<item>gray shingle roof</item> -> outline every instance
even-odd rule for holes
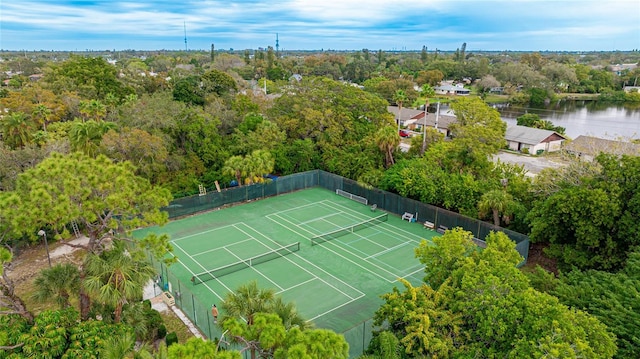
[[[536,145],[542,142],[546,139],[554,134],[556,134],[564,139],[564,136],[562,136],[553,131],[534,128],[523,126],[514,125],[508,127],[506,131],[505,137],[507,141],[517,142],[532,145]]]
[[[594,137],[581,135],[564,147],[566,150],[577,153],[582,153],[595,156],[601,152],[616,155],[625,155],[640,156],[640,145],[634,143],[605,139]]]

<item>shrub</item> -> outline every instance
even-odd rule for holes
[[[167,330],[165,325],[163,324],[162,324],[158,327],[156,339],[161,339],[166,337],[167,335]]]
[[[167,347],[168,347],[175,343],[178,343],[178,338],[176,333],[174,332],[169,332],[171,333],[167,334],[165,339]]]

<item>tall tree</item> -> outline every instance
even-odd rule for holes
[[[73,150],[82,152],[89,156],[93,157],[98,154],[100,143],[103,137],[108,131],[116,128],[116,124],[109,122],[98,122],[94,120],[89,120],[83,122],[75,121],[72,126],[69,133],[69,139]]]
[[[20,112],[11,112],[11,113],[4,115],[2,119],[2,128],[3,140],[10,148],[14,149],[25,146],[31,142],[32,137],[32,133],[34,130],[34,124],[31,119],[27,114]]]
[[[479,210],[479,214],[484,217],[486,215],[490,212],[492,213],[493,221],[495,226],[500,226],[501,222],[501,216],[510,216],[509,210],[512,206],[513,198],[510,194],[503,190],[492,190],[483,194],[478,204]]]
[[[380,150],[384,152],[385,156],[385,165],[387,169],[395,163],[393,156],[394,151],[400,142],[400,138],[395,128],[390,126],[384,126],[377,131],[375,135],[375,140],[376,144]]]
[[[398,133],[400,129],[400,125],[402,121],[402,114],[403,104],[407,102],[408,99],[406,94],[405,91],[401,90],[396,90],[395,95],[394,93],[393,99],[394,103],[398,106],[398,116],[397,121],[398,131]]]
[[[91,253],[99,254],[103,251],[108,240],[118,240],[127,238],[132,230],[141,226],[166,223],[168,214],[159,209],[167,205],[171,197],[167,190],[151,186],[148,180],[135,176],[132,166],[127,162],[115,164],[104,156],[99,156],[94,159],[80,153],[65,156],[55,153],[36,167],[23,173],[18,179],[16,194],[25,199],[21,205],[20,209],[24,215],[16,219],[22,232],[34,234],[36,229],[47,226],[53,230],[58,238],[62,238],[62,234],[68,231],[65,226],[75,220],[80,229],[89,239],[88,244],[79,246]],[[148,247],[158,258],[162,258],[171,247],[166,236],[150,236],[137,242],[141,247]],[[81,318],[87,318],[90,302],[86,291],[80,291]],[[80,269],[84,276],[84,269]]]
[[[83,282],[84,287],[99,301],[114,307],[114,323],[120,323],[122,315],[123,306],[128,302],[142,297],[144,285],[155,275],[155,271],[140,251],[125,251],[124,242],[114,242],[114,248],[99,255],[89,254],[85,261],[84,266],[86,277]]]

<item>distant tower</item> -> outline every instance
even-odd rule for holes
[[[214,49],[214,45],[212,42],[211,47],[211,61],[213,64],[214,60],[214,55],[215,57]]]
[[[183,22],[184,28],[184,39],[185,47],[185,51],[188,51],[187,43],[186,26],[186,22]]]
[[[279,53],[279,44],[278,33],[276,33],[276,57]]]

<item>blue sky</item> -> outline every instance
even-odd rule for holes
[[[242,49],[274,46],[277,32],[281,50],[314,50],[318,49],[349,50],[371,49],[396,50],[420,50],[424,44],[429,49],[454,50],[466,41],[468,50],[559,51],[600,51],[640,49],[640,0],[492,0],[247,0],[243,1],[193,0],[154,1],[148,0],[0,0],[0,48],[7,50],[63,50],[184,49],[185,24],[189,49],[210,49],[211,43],[218,49]]]

